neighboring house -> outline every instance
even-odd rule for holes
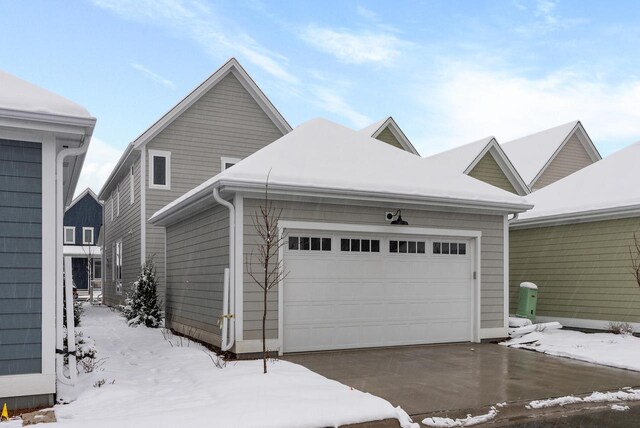
[[[489,137],[428,157],[427,160],[442,163],[454,171],[461,172],[507,191],[523,196],[529,194],[530,190],[519,174],[494,137]]]
[[[533,191],[540,189],[589,165],[601,159],[600,155],[581,123],[577,120],[568,123],[502,144],[502,148],[528,187]]]
[[[102,228],[103,208],[96,195],[91,189],[89,187],[76,197],[66,209],[64,217],[64,231],[63,235],[65,260],[70,263],[73,282],[78,291],[79,297],[88,297],[92,285],[94,290],[100,290],[102,282],[102,257],[101,248],[99,244],[100,234]]]
[[[0,70],[0,405],[6,403],[9,408],[29,408],[52,405],[56,391],[56,372],[60,378],[63,374],[56,370],[56,349],[62,349],[62,276],[63,222],[64,206],[71,202],[95,124],[95,119],[82,107],[66,99]]]
[[[147,257],[152,257],[157,269],[160,297],[164,300],[165,239],[164,230],[147,222],[148,216],[221,171],[231,166],[290,131],[289,125],[236,60],[231,59],[129,145],[100,192],[99,199],[104,201],[104,251],[103,300],[111,306],[122,302],[130,285],[135,279]]]
[[[633,275],[631,254],[635,253],[634,232],[640,239],[640,189],[637,184],[640,180],[640,143],[636,143],[526,197],[535,207],[532,211],[522,214],[511,223],[510,254],[511,310],[515,311],[519,284],[524,281],[535,282],[539,288],[537,310],[540,320],[556,320],[567,326],[606,329],[609,321],[622,321],[635,323],[636,331],[640,328],[640,288]]]
[[[368,136],[384,142],[398,148],[419,156],[419,153],[392,117],[390,116],[364,128],[358,131]]]
[[[258,239],[252,218],[264,200],[266,178],[269,173],[269,195],[277,212],[282,209],[279,229],[287,244],[280,252],[287,278],[270,294],[267,325],[268,349],[288,352],[450,342],[465,342],[507,336],[508,314],[508,215],[532,208],[523,198],[434,163],[427,169],[423,159],[326,120],[318,119],[308,122],[228,170],[222,172],[155,213],[150,222],[166,228],[167,264],[166,324],[170,328],[241,355],[261,351],[262,292],[247,274],[247,265],[257,250]],[[391,223],[401,217],[408,225]]]

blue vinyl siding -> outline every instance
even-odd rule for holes
[[[30,373],[37,373],[41,371],[41,335],[42,319],[41,315],[42,267],[42,185],[41,168],[42,156],[41,145],[37,143],[4,140],[0,139],[0,375],[10,375]]]

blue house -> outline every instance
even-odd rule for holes
[[[67,270],[67,266],[70,262],[73,283],[78,292],[80,299],[88,296],[101,289],[102,281],[102,265],[101,248],[99,244],[102,223],[103,207],[96,195],[91,189],[87,188],[80,195],[76,197],[66,209],[64,217],[64,234],[65,278]]]

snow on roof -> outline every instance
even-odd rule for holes
[[[388,120],[389,120],[390,116],[382,119],[358,131],[366,135],[371,136],[377,131],[378,131],[383,124]]]
[[[495,137],[491,136],[461,146],[424,158],[431,160],[436,160],[459,172],[464,172],[485,148]]]
[[[4,71],[0,70],[0,110],[7,110],[43,114],[91,119],[94,119],[85,108],[65,98],[10,74]]]
[[[590,214],[603,210],[620,210],[640,205],[640,188],[634,184],[640,182],[640,141],[619,151],[527,196],[528,201],[535,205],[533,210],[519,215],[518,221],[526,219],[528,220]]]
[[[531,207],[525,199],[433,162],[424,159],[358,132],[324,119],[315,119],[307,122],[184,195],[154,214],[155,219],[179,206],[194,201],[212,188],[228,185],[263,187],[268,173],[270,186],[303,191],[322,191],[340,196],[349,194],[368,195],[398,199],[404,198],[454,204],[464,204],[518,211]]]
[[[395,121],[392,116],[388,116],[358,131],[363,134],[377,139],[378,135],[386,128],[388,128],[397,140],[404,150],[419,156],[419,153]]]
[[[508,142],[500,145],[517,170],[525,182],[530,186],[534,179],[551,158],[573,129],[578,125],[579,121],[574,121]]]

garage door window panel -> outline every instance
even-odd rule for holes
[[[392,253],[415,254],[425,254],[426,242],[424,241],[405,241],[389,240],[389,252]]]
[[[331,238],[323,237],[289,236],[288,241],[288,249],[291,251],[331,251]]]
[[[341,238],[341,251],[344,252],[378,253],[379,253],[380,249],[380,241],[378,240],[369,239],[343,238]]]

